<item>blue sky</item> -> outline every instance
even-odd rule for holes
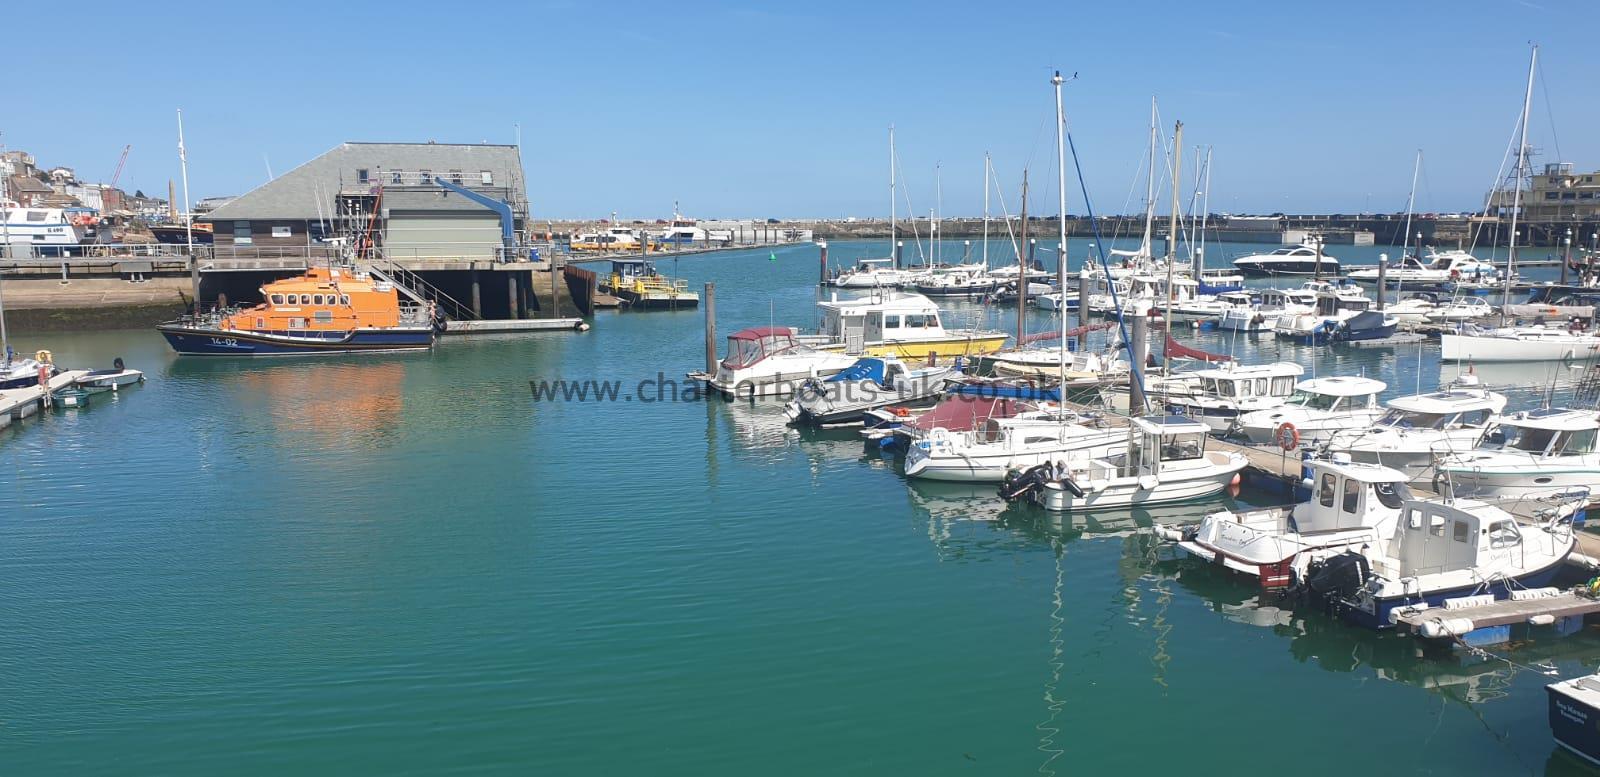
[[[896,124],[905,194],[922,214],[933,205],[935,164],[943,170],[943,211],[950,216],[982,212],[982,154],[990,151],[1013,212],[1023,165],[1036,183],[1030,212],[1056,212],[1050,69],[1079,74],[1066,90],[1068,114],[1098,213],[1123,210],[1144,150],[1150,96],[1159,98],[1165,131],[1183,119],[1186,147],[1214,146],[1211,210],[1240,212],[1402,210],[1417,148],[1425,153],[1419,211],[1476,209],[1500,162],[1520,107],[1530,40],[1542,45],[1530,136],[1540,164],[1557,158],[1600,170],[1594,78],[1600,71],[1600,4],[1587,0],[1463,0],[1459,2],[975,3],[528,3],[307,3],[287,2],[220,3],[169,11],[152,4],[88,3],[68,16],[49,3],[19,3],[5,12],[11,29],[40,31],[10,38],[10,60],[34,75],[0,112],[2,142],[92,179],[108,179],[124,143],[134,145],[122,182],[153,193],[177,176],[174,108],[184,108],[193,197],[243,192],[330,147],[344,140],[512,141],[519,122],[534,213],[551,218],[665,216],[676,199],[698,217],[880,217],[887,211],[887,125]],[[1082,199],[1069,179],[1069,212],[1083,213]]]

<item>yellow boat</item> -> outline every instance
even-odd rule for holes
[[[975,356],[999,350],[1009,337],[1006,333],[994,330],[946,329],[942,323],[937,305],[923,295],[904,292],[880,291],[858,299],[841,300],[836,297],[817,304],[822,314],[821,333],[829,342],[818,349],[870,356],[895,356],[909,360],[963,356]]]
[[[602,280],[601,290],[617,297],[633,309],[696,307],[699,301],[699,296],[688,288],[687,281],[663,276],[656,271],[652,262],[642,259],[621,259],[612,261],[612,272]]]

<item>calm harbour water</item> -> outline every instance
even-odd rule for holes
[[[1258,606],[1249,586],[1204,567],[1156,562],[1142,526],[1215,508],[1215,503],[1082,519],[1002,506],[990,488],[907,484],[893,461],[865,449],[852,432],[804,433],[785,427],[775,407],[679,402],[533,403],[528,379],[676,379],[703,363],[702,312],[602,313],[591,332],[444,342],[432,354],[253,361],[176,359],[152,330],[16,336],[18,351],[50,348],[67,365],[106,366],[117,355],[149,374],[148,384],[81,412],[41,417],[0,433],[0,774],[813,774],[1201,773],[1281,764],[1299,774],[1584,774],[1548,737],[1542,677],[1490,659],[1418,659],[1410,640],[1359,632],[1319,615]],[[798,247],[664,260],[663,271],[717,284],[720,332],[771,322],[814,325],[816,248]],[[1321,353],[1200,333],[1192,341],[1259,361],[1291,357],[1324,374],[1366,372],[1405,394],[1450,376],[1433,349]],[[1507,654],[1575,676],[1600,664],[1600,637],[1590,633],[1521,645]],[[954,303],[949,321],[1012,328],[1010,313]],[[879,245],[834,244],[837,261],[883,251]],[[1380,249],[1332,248],[1347,264],[1371,261]],[[1528,383],[1529,369],[1498,376]]]

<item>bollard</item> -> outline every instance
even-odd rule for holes
[[[820,247],[820,264],[819,285],[827,285],[829,279],[828,266],[828,247],[826,241],[818,241],[817,245]]]

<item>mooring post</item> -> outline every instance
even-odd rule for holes
[[[470,297],[471,307],[475,317],[481,319],[482,313],[480,281],[479,271],[475,268],[470,271]]]
[[[518,290],[517,286],[516,273],[512,272],[505,273],[508,280],[507,286],[508,302],[508,319],[518,319]]]
[[[1564,247],[1564,253],[1560,276],[1560,284],[1564,286],[1568,284],[1569,267],[1571,259],[1572,231],[1569,227],[1566,231],[1563,243]]]
[[[552,294],[552,305],[551,318],[559,318],[561,315],[560,296],[560,285],[558,281],[558,274],[556,260],[553,252],[549,258],[550,266],[550,279]]]
[[[1146,403],[1143,381],[1146,349],[1148,318],[1144,315],[1137,315],[1133,317],[1131,334],[1132,358],[1130,365],[1130,393],[1129,416],[1136,416],[1144,415]]]
[[[1033,269],[1036,265],[1036,260],[1037,238],[1032,238],[1029,243],[1028,264],[1028,269]]]
[[[197,257],[192,247],[189,254],[189,266],[191,277],[192,290],[194,313],[198,315],[201,311],[200,306],[200,288],[201,282]]]
[[[820,264],[819,285],[826,285],[828,281],[828,247],[826,241],[818,241],[818,245],[820,250]]]
[[[708,376],[716,376],[717,362],[715,312],[715,282],[705,282],[703,291],[705,322],[705,340],[706,372]]]
[[[894,250],[894,269],[902,269],[903,241],[897,241]]]
[[[1386,282],[1388,266],[1388,256],[1385,252],[1379,256],[1376,310],[1383,311],[1386,307]]]

